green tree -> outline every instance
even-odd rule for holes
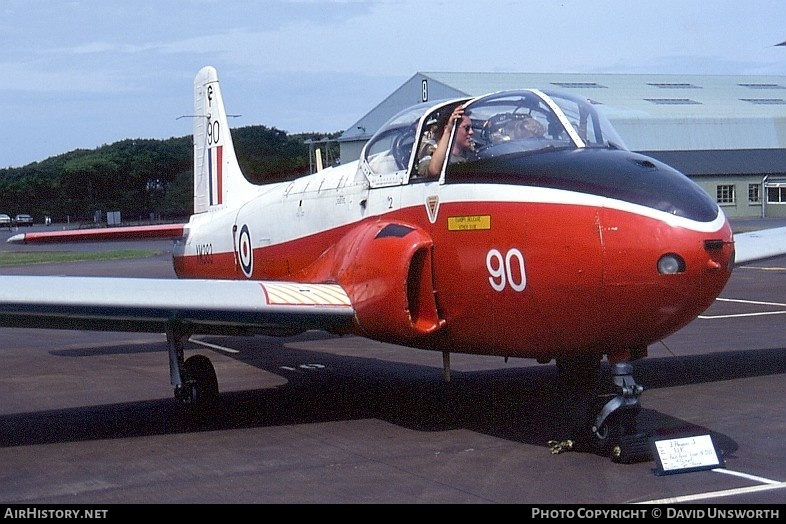
[[[95,212],[120,211],[125,220],[147,219],[151,215],[174,220],[189,216],[193,205],[193,159],[192,136],[165,139],[127,139],[91,150],[76,150],[18,168],[0,169],[0,214],[31,213],[39,223],[46,214],[56,221],[91,221]],[[263,126],[249,126],[231,130],[240,167],[252,183],[267,183],[293,179],[310,171],[309,141],[333,140],[339,136],[339,132],[329,134],[311,133],[292,135],[280,130]],[[329,158],[338,158],[338,143],[328,142],[323,147],[332,147]]]

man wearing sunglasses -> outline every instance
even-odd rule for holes
[[[447,112],[448,118],[441,120],[438,130],[437,145],[427,162],[421,162],[419,169],[420,173],[429,177],[439,177],[448,147],[452,127],[457,126],[449,160],[450,163],[464,162],[473,157],[474,152],[473,133],[472,124],[468,114],[462,106],[457,106],[451,112]]]

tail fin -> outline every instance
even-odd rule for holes
[[[194,80],[194,99],[195,109],[193,138],[194,148],[194,213],[201,213],[215,207],[222,207],[232,202],[247,199],[253,184],[249,183],[242,173],[238,164],[220,90],[216,68],[207,65],[199,71]]]

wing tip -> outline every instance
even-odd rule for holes
[[[25,234],[23,233],[18,233],[20,234],[13,235],[7,239],[6,243],[17,244],[24,244],[25,242]]]

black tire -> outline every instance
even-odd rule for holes
[[[195,355],[188,358],[183,365],[183,387],[188,389],[188,394],[184,400],[184,402],[194,407],[200,408],[214,405],[219,397],[217,377],[213,366],[209,358],[202,355]]]
[[[624,406],[611,413],[601,425],[594,432],[590,430],[590,437],[594,452],[600,455],[609,457],[615,462],[623,461],[627,462],[631,461],[631,456],[641,454],[637,447],[641,447],[640,441],[643,435],[646,440],[644,433],[637,432],[637,418],[641,407],[637,406]],[[624,444],[626,450],[621,449]]]
[[[607,456],[613,459],[615,448],[619,445],[620,439],[624,432],[622,424],[617,414],[613,413],[607,418],[601,426],[594,431],[590,431],[591,446],[594,452],[602,456]]]

